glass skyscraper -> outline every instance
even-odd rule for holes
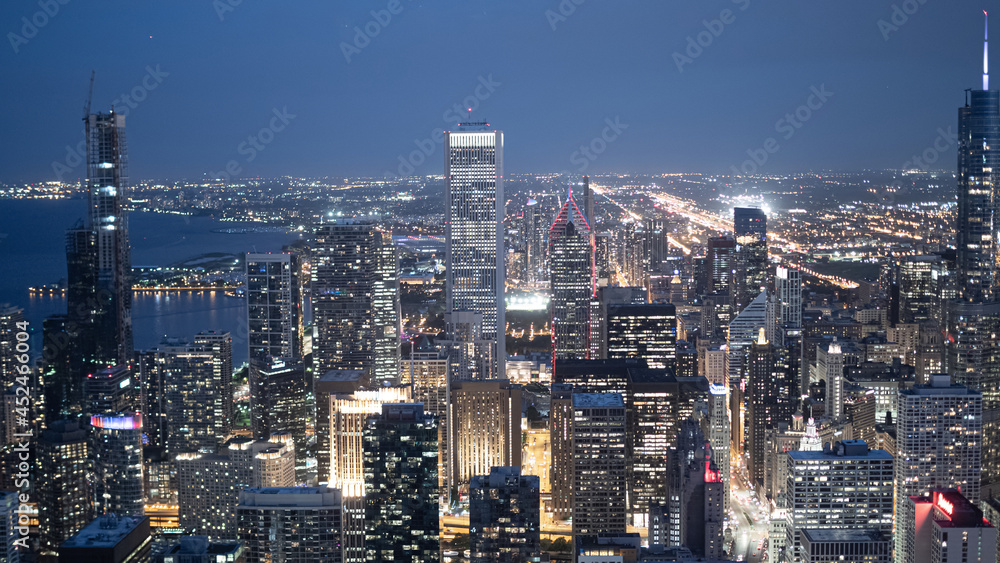
[[[83,306],[92,311],[95,343],[94,360],[99,363],[127,364],[132,360],[131,277],[131,263],[126,204],[128,203],[127,154],[125,132],[125,116],[113,112],[93,114],[86,116],[87,178],[89,212],[86,225],[93,237],[92,267],[96,284],[88,302],[68,304],[72,306]]]
[[[958,139],[958,210],[956,222],[957,237],[958,289],[962,298],[968,301],[988,301],[994,299],[997,285],[997,237],[1000,231],[996,215],[996,187],[1000,179],[1000,90],[967,90],[965,107],[959,108]]]
[[[558,359],[588,359],[589,353],[591,314],[591,301],[594,296],[596,283],[594,268],[594,244],[590,227],[570,189],[565,202],[550,230],[549,250],[551,273],[551,337],[553,352],[553,366]]]
[[[733,294],[736,313],[740,312],[767,286],[768,270],[767,223],[765,212],[758,208],[738,208],[734,209],[734,232],[736,244],[736,274],[733,279],[734,290]]]

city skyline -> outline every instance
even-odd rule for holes
[[[540,13],[558,46],[538,51],[537,30],[522,28],[518,37],[489,34],[524,22],[523,0],[497,5],[432,6],[385,0],[352,28],[355,5],[335,12],[350,37],[336,45],[346,67],[338,87],[365,94],[347,102],[301,84],[325,79],[314,52],[284,61],[251,96],[232,92],[224,110],[203,99],[180,147],[132,133],[158,127],[143,114],[166,94],[161,114],[175,118],[185,73],[219,61],[275,61],[291,45],[306,45],[327,9],[316,8],[295,32],[260,36],[257,53],[221,48],[167,71],[152,63],[129,94],[102,110],[92,74],[83,114],[85,141],[51,169],[61,175],[83,165],[86,181],[24,184],[0,178],[0,263],[0,468],[0,529],[7,533],[1,562],[128,561],[272,561],[515,563],[613,560],[688,563],[998,563],[1000,504],[1000,190],[1000,91],[988,88],[988,11],[975,12],[976,34],[954,34],[943,54],[982,36],[982,49],[954,57],[950,70],[981,63],[982,89],[965,88],[964,106],[935,96],[936,86],[961,94],[965,80],[952,77],[934,87],[884,92],[897,103],[875,118],[853,98],[881,59],[868,39],[847,33],[819,56],[816,47],[875,8],[830,15],[824,6],[758,6],[755,0],[720,0],[669,60],[702,94],[686,105],[681,85],[652,103],[655,56],[647,47],[682,37],[672,19],[657,36],[642,36],[654,14],[689,15],[706,8],[559,1]],[[417,49],[443,44],[449,78],[490,65],[518,69],[514,80],[483,70],[470,94],[381,176],[248,178],[278,163],[305,171],[331,139],[351,138],[324,166],[364,169],[432,104],[426,64],[442,56]],[[197,179],[149,181],[134,173],[135,151],[157,151],[168,167],[198,166],[219,136],[240,130],[246,104],[292,91],[329,107],[273,105],[259,129],[234,147],[235,156]],[[849,172],[777,173],[786,158],[805,170],[821,148],[827,161],[878,162],[906,144],[857,134],[878,128],[884,139],[919,136],[894,125],[911,98],[951,111],[932,141],[900,165]],[[941,7],[903,0],[872,21],[885,50],[899,47],[908,33],[951,26]],[[15,55],[37,49],[78,9],[68,0],[36,0],[38,9],[6,36]],[[174,63],[267,15],[278,26],[294,11],[213,0],[211,10],[227,32],[173,46]],[[518,87],[529,82],[535,94],[579,67],[572,93],[540,118]],[[730,162],[728,150],[784,99],[777,90],[801,100]],[[606,106],[594,135],[560,163],[558,142],[588,124],[587,104]],[[660,167],[676,158],[688,166],[732,162],[722,173],[632,174],[627,162]],[[96,36],[69,59],[133,40]],[[49,112],[16,144],[37,151]],[[442,36],[406,36],[428,15],[421,31],[473,21]],[[722,45],[771,31],[770,40],[733,52]],[[601,15],[602,42],[572,31]],[[546,66],[561,57],[591,52],[603,45],[600,58]],[[830,68],[853,62],[852,80],[834,83]],[[346,114],[321,137],[311,134],[339,109]],[[404,36],[405,56],[376,66]],[[158,9],[127,7],[101,24]],[[957,172],[928,169],[956,152]],[[748,28],[751,19],[783,10],[786,17]],[[215,97],[232,91],[206,79],[202,86]],[[176,13],[148,25],[149,42]],[[804,93],[788,86],[808,75]],[[522,173],[541,162],[550,173]]]

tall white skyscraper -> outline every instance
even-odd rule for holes
[[[813,367],[813,379],[817,381],[824,380],[826,387],[826,417],[837,420],[844,416],[844,383],[843,372],[844,360],[841,346],[835,338],[827,347],[821,345],[817,347],[817,356],[816,363]]]
[[[727,388],[723,385],[710,384],[708,399],[709,416],[705,418],[708,428],[702,431],[710,441],[712,448],[712,455],[717,465],[721,469],[720,474],[723,485],[723,512],[728,515],[730,503],[730,455],[731,429],[728,405],[729,400]]]
[[[504,292],[505,282],[504,251],[504,232],[505,200],[503,186],[503,132],[496,130],[486,130],[488,123],[467,124],[461,131],[445,132],[445,155],[446,215],[445,220],[447,244],[446,312],[470,311],[482,314],[482,337],[493,350],[480,352],[493,358],[486,380],[501,377],[505,372],[505,336]]]
[[[930,385],[916,385],[913,389],[900,390],[897,423],[897,463],[895,467],[897,530],[908,530],[914,525],[907,513],[906,506],[910,496],[919,496],[934,488],[959,488],[963,496],[973,503],[979,503],[983,434],[983,395],[959,384],[951,384],[949,375],[932,375]],[[896,563],[906,563],[906,548],[905,535],[899,532],[896,536]]]

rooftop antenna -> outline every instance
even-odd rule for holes
[[[983,10],[984,16],[984,49],[983,72],[983,90],[985,91],[989,89],[988,67],[988,14],[986,10]]]
[[[91,109],[93,93],[95,76],[95,71],[93,70],[90,78],[89,91],[88,97],[84,109],[84,119],[87,119],[91,113]]]

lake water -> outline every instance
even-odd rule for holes
[[[65,313],[65,298],[51,296],[30,296],[27,287],[54,283],[66,277],[65,231],[86,213],[86,202],[82,200],[0,200],[0,304],[9,303],[22,307],[33,328],[40,334],[42,320],[49,315]],[[129,218],[133,266],[164,266],[205,253],[218,252],[238,254],[249,251],[274,252],[298,238],[296,233],[257,233],[235,234],[218,233],[213,230],[255,226],[246,224],[220,221],[210,217],[189,217],[171,214],[131,213]],[[133,307],[134,345],[137,351],[155,346],[166,336],[190,339],[195,333],[205,330],[230,330],[234,339],[234,362],[237,366],[247,359],[244,300],[224,296],[222,292],[175,292],[153,294],[135,293]],[[33,340],[35,351],[41,345],[38,335]]]

